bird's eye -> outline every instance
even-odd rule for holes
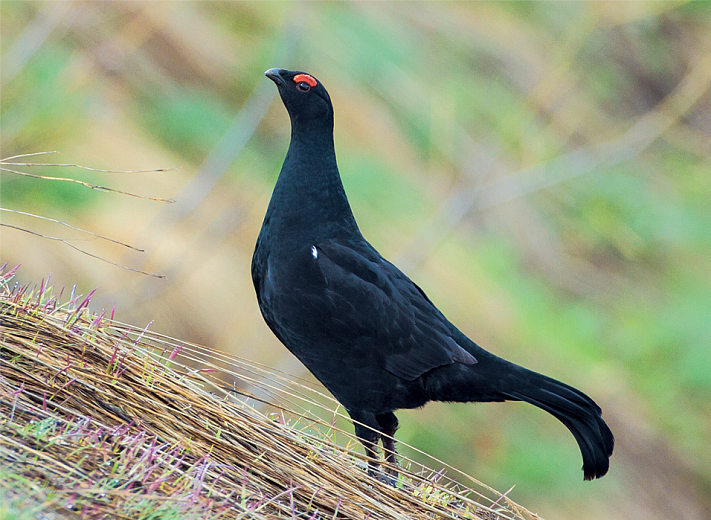
[[[293,77],[293,81],[296,83],[297,89],[303,92],[309,92],[310,88],[315,87],[317,83],[316,79],[309,75],[304,73],[300,73]]]

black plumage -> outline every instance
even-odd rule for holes
[[[480,402],[505,401],[526,401],[552,414],[567,426],[580,446],[585,480],[605,476],[613,449],[613,435],[601,417],[601,410],[589,397],[573,387],[504,360],[481,348],[450,323],[415,283],[382,256],[362,237],[355,221],[338,172],[333,140],[333,106],[322,84],[306,73],[272,68],[264,74],[275,82],[292,121],[291,141],[258,238],[252,262],[252,275],[262,316],[275,335],[324,385],[354,418],[356,432],[372,459],[377,441],[382,438],[390,475],[397,475],[394,436],[398,424],[394,410],[421,407],[429,401]],[[371,462],[370,473],[376,475],[376,464]]]

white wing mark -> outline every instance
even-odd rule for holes
[[[317,259],[318,257],[318,252],[316,247],[314,246],[312,246],[311,249],[312,255],[314,259]]]

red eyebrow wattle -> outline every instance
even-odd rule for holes
[[[299,74],[295,76],[294,76],[293,80],[295,83],[304,82],[308,84],[309,86],[314,87],[318,84],[317,83],[316,79],[311,76],[307,74]]]

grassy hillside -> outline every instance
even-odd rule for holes
[[[116,322],[114,316],[89,312],[90,295],[61,302],[50,286],[9,286],[15,270],[0,274],[0,379],[2,419],[0,423],[0,519],[66,518],[257,518],[351,518],[434,518],[531,519],[539,517],[473,479],[469,490],[447,477],[447,467],[435,471],[405,459],[396,489],[366,475],[364,457],[353,450],[357,440],[339,428],[342,417],[336,403],[300,382],[256,364],[196,345]],[[348,442],[335,443],[336,432]],[[320,404],[317,398],[325,399],[332,408]]]

